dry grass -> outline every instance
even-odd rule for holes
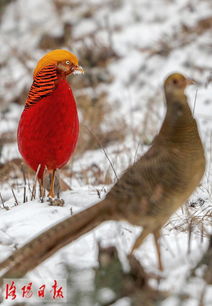
[[[0,183],[4,183],[8,181],[10,179],[16,179],[17,177],[21,177],[22,174],[21,169],[23,163],[22,159],[18,158],[15,158],[11,160],[4,163],[0,164]],[[31,172],[32,174],[32,171]]]
[[[62,172],[64,176],[70,180],[74,178],[75,179],[82,185],[91,185],[95,186],[102,185],[108,185],[113,183],[113,180],[110,167],[106,167],[108,168],[106,170],[101,168],[98,164],[99,163],[93,163],[88,166],[84,167],[83,166],[80,170],[74,171],[69,167],[64,168]]]
[[[185,46],[189,44],[198,39],[198,37],[202,34],[207,31],[211,31],[212,27],[212,17],[210,16],[209,16],[198,21],[195,25],[189,26],[183,23],[180,26],[176,31],[169,36],[162,37],[155,45],[155,49],[143,48],[139,50],[142,52],[146,52],[150,55],[148,56],[151,57],[157,55],[164,56],[162,57],[167,57],[172,51]]]
[[[82,117],[80,131],[80,135],[76,153],[78,155],[82,155],[85,151],[99,149],[100,145],[104,147],[111,144],[115,142],[122,142],[126,134],[127,128],[126,124],[124,120],[120,120],[120,122],[112,124],[109,129],[105,130],[103,127],[103,124],[108,117],[111,117],[113,110],[108,102],[108,98],[106,92],[101,92],[103,93],[92,95],[82,95],[77,97],[77,101],[78,107]]]

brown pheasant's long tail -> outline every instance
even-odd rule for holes
[[[101,202],[57,224],[35,238],[16,251],[4,261],[0,265],[0,270],[5,269],[5,273],[1,276],[0,281],[0,286],[2,283],[4,278],[19,278],[25,275],[26,273],[34,268],[46,259],[53,254],[59,249],[78,238],[82,235],[88,232],[97,226],[104,221],[111,219],[110,215],[110,204],[106,199]]]

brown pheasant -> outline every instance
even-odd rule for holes
[[[111,190],[103,201],[59,223],[37,237],[13,253],[13,254],[0,264],[0,269],[6,268],[6,271],[2,278],[8,278],[21,277],[27,272],[35,267],[59,249],[91,230],[103,222],[109,220],[125,220],[134,225],[142,226],[143,230],[141,235],[136,241],[132,250],[137,249],[146,236],[152,232],[157,238],[161,228],[169,218],[187,199],[199,183],[204,173],[205,165],[204,151],[198,131],[197,125],[187,102],[187,98],[184,92],[187,85],[192,82],[180,74],[176,73],[169,76],[165,82],[164,87],[167,110],[165,118],[159,133],[155,138],[150,149],[132,166],[128,168]]]

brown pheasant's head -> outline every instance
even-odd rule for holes
[[[165,95],[170,94],[174,96],[177,96],[184,95],[185,88],[189,85],[196,83],[192,80],[187,78],[183,75],[179,73],[172,73],[165,81],[164,85]]]
[[[83,71],[82,67],[78,65],[78,60],[76,56],[72,53],[66,50],[57,49],[49,52],[39,60],[36,67],[34,71],[34,76],[41,70],[45,67],[51,65],[55,65],[57,70],[60,75],[66,76],[72,73],[83,73]]]
[[[179,73],[175,73],[173,74],[172,74],[165,80],[164,85],[165,97],[167,108],[167,112],[168,120],[172,123],[173,127],[175,125],[185,126],[186,124],[190,124],[190,122],[189,118],[193,120],[193,118],[187,98],[185,94],[185,90],[188,85],[196,83],[192,80],[186,78],[186,77]]]

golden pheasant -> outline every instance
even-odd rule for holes
[[[125,220],[134,225],[143,227],[142,233],[137,239],[132,250],[137,248],[148,234],[152,233],[157,237],[162,226],[166,223],[169,218],[189,197],[199,183],[204,173],[205,165],[204,151],[196,123],[189,106],[187,102],[187,98],[184,92],[190,81],[180,74],[176,73],[169,76],[166,80],[164,86],[167,111],[160,131],[153,141],[152,145],[148,151],[133,165],[128,168],[111,190],[103,201],[57,224],[28,243],[16,251],[8,258],[0,264],[0,268],[8,269],[2,278],[22,277],[27,272],[35,267],[56,251],[94,228],[104,221],[111,220]]]
[[[24,110],[20,118],[17,135],[19,151],[26,162],[33,170],[38,172],[38,176],[42,186],[43,176],[45,168],[51,175],[51,180],[49,194],[49,198],[54,198],[55,194],[54,190],[55,174],[56,169],[60,168],[68,162],[75,148],[77,142],[79,131],[79,124],[75,100],[71,89],[66,79],[67,75],[77,72],[83,72],[83,70],[78,64],[78,60],[76,56],[67,50],[62,50],[58,49],[49,52],[39,60],[34,71],[33,82],[26,101]]]

